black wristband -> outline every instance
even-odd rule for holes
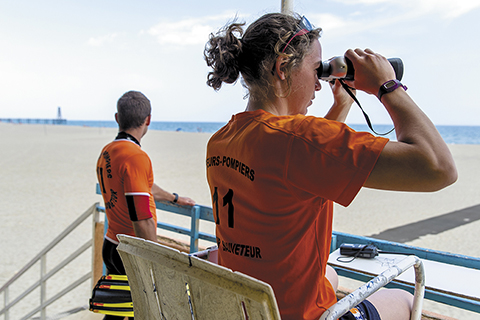
[[[173,203],[177,203],[179,197],[177,193],[173,193],[173,194],[175,197],[173,201]]]

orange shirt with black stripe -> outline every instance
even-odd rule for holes
[[[152,218],[157,221],[155,204],[151,190],[154,181],[152,165],[149,157],[136,142],[128,139],[119,139],[118,138],[104,147],[97,162],[97,175],[105,205],[108,222],[108,227],[106,238],[112,242],[118,244],[116,234],[125,234],[135,236],[132,221],[142,220]]]

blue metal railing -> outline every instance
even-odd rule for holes
[[[331,252],[339,249],[341,244],[345,243],[366,244],[372,244],[380,250],[390,252],[396,252],[408,255],[414,255],[422,259],[479,270],[480,270],[480,258],[473,257],[434,250],[418,247],[372,238],[349,234],[334,231],[332,237]],[[426,288],[425,291],[425,298],[474,312],[480,313],[480,297],[473,298],[458,296]],[[335,269],[339,275],[365,282],[371,280],[373,276],[349,269],[335,266]],[[392,282],[386,287],[399,288],[413,292],[413,286],[408,284],[404,284],[397,282]]]
[[[480,258],[478,258],[433,250],[382,240],[333,231],[331,247],[331,252],[338,249],[342,243],[373,244],[380,250],[387,251],[400,252],[414,255],[422,259],[434,261],[480,270]],[[191,217],[191,223],[190,228],[181,227],[162,222],[157,223],[158,228],[190,236],[190,253],[198,251],[198,240],[200,239],[216,243],[216,236],[199,231],[199,220],[214,222],[213,212],[211,207],[196,205],[192,207],[186,206],[181,206],[168,202],[156,202],[157,209]],[[480,298],[474,299],[464,298],[426,289],[425,294],[425,298],[475,312],[480,314]],[[345,277],[366,282],[374,277],[363,273],[339,267],[335,267],[338,274]],[[388,285],[390,287],[398,287],[413,292],[414,288],[413,285],[403,284],[396,282]],[[97,194],[100,194],[100,189],[97,183]]]
[[[157,222],[157,227],[166,230],[190,236],[190,253],[198,251],[198,240],[200,239],[216,243],[216,238],[214,235],[199,231],[199,224],[200,220],[214,222],[213,212],[211,207],[201,206],[202,205],[186,206],[180,206],[169,202],[165,202],[156,202],[157,209],[171,212],[191,217],[190,229],[173,225],[163,222]]]
[[[199,239],[211,242],[216,243],[216,238],[214,235],[199,231],[199,224],[200,220],[214,222],[213,212],[211,207],[199,205],[189,206],[181,206],[170,202],[162,201],[160,202],[155,202],[157,209],[186,216],[191,218],[190,228],[187,228],[170,224],[165,222],[157,222],[157,227],[161,229],[189,236],[190,238],[190,253],[197,252],[198,250],[198,243]],[[101,194],[100,185],[97,182],[96,187],[96,193]],[[105,217],[105,231],[107,228],[107,220]]]

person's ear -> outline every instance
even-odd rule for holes
[[[284,69],[284,68],[288,61],[288,58],[286,57],[278,56],[275,63],[275,71],[278,77],[282,80],[286,80],[286,75]]]
[[[145,122],[146,126],[149,126],[151,122],[151,114],[146,118]]]
[[[117,123],[118,124],[119,124],[118,115],[118,113],[115,113],[115,120]]]

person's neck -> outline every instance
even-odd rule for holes
[[[274,101],[269,101],[265,102],[256,100],[250,98],[247,105],[246,110],[247,111],[253,111],[261,109],[272,114],[277,115],[286,115],[288,114],[288,110],[287,106],[283,103],[282,99],[279,98]]]
[[[140,143],[142,138],[144,134],[144,130],[143,126],[138,128],[132,129],[122,130],[122,131],[127,133],[131,135],[136,139],[137,139],[138,143]]]

